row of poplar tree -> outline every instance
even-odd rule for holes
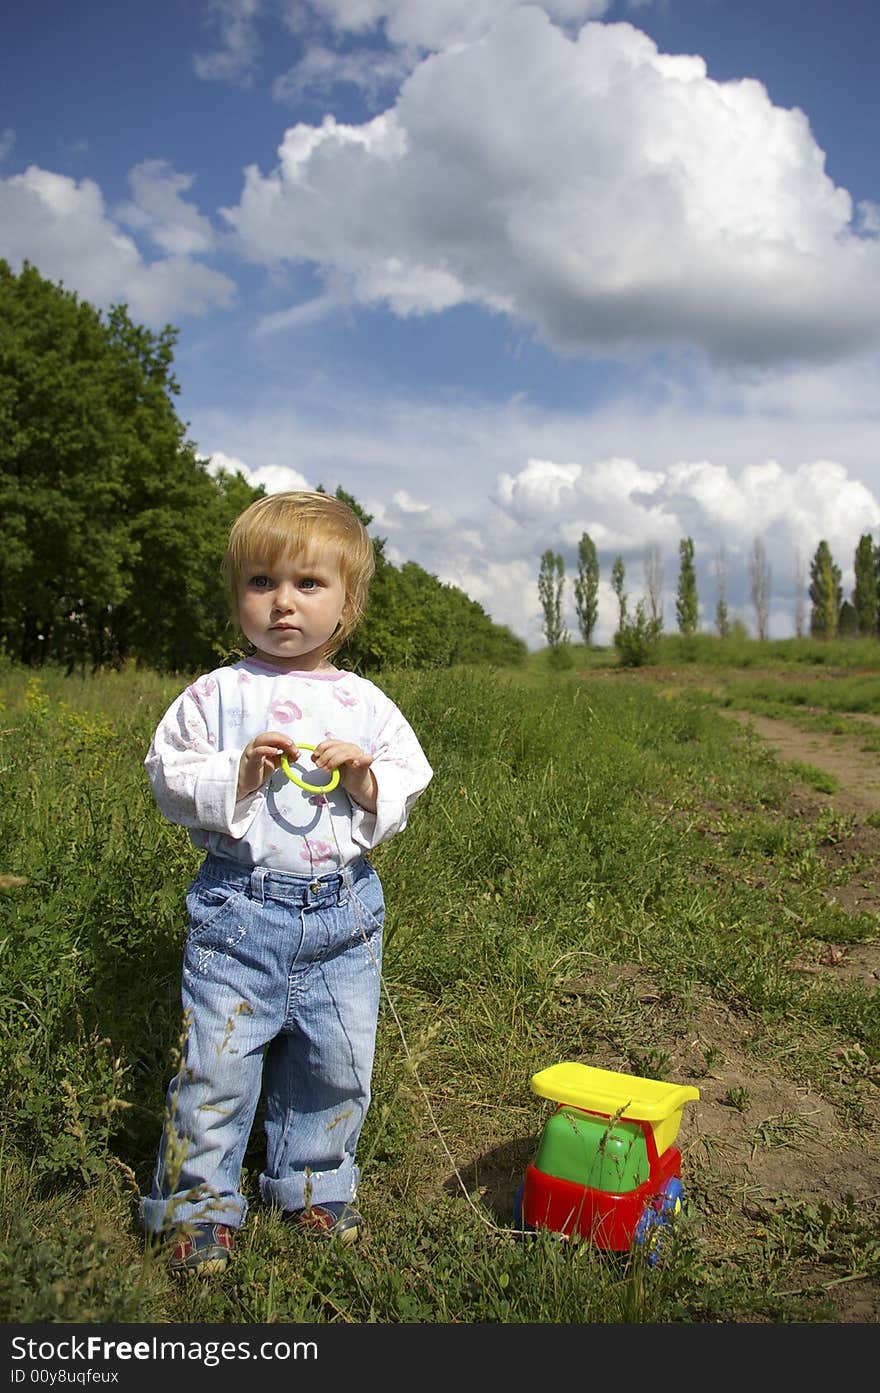
[[[854,554],[854,585],[850,599],[843,597],[842,576],[826,540],[820,541],[810,564],[808,596],[810,602],[809,629],[810,637],[880,636],[880,545],[868,534],[861,535]],[[638,601],[632,614],[625,588],[626,567],[619,553],[613,561],[609,580],[618,602],[618,626],[613,639],[620,648],[655,643],[662,631],[662,561],[658,547],[649,547],[644,558],[646,596]],[[545,640],[552,649],[568,644],[570,638],[563,616],[563,598],[566,579],[564,557],[548,548],[541,557],[538,584]],[[588,645],[592,644],[598,613],[599,561],[595,543],[586,532],[579,541],[577,570],[574,582],[574,604],[581,640]],[[696,633],[700,621],[693,539],[686,537],[679,542],[679,568],[675,609],[678,631],[685,636]],[[766,639],[771,575],[762,540],[755,539],[749,561],[750,590],[756,616],[758,638]],[[723,550],[716,559],[717,598],[715,612],[715,629],[721,639],[730,636],[733,627],[726,602],[726,567]],[[806,627],[802,605],[795,613],[795,635],[803,637]],[[805,577],[795,577],[800,594]]]
[[[187,436],[172,402],[179,389],[171,370],[177,329],[155,333],[131,321],[124,305],[111,308],[108,317],[26,264],[18,276],[0,259],[0,654],[24,664],[61,663],[70,671],[133,661],[162,670],[189,672],[213,667],[237,651],[219,570],[230,525],[239,512],[261,494],[241,473],[210,469]],[[385,555],[383,539],[374,539],[376,569],[367,616],[339,659],[363,671],[390,666],[447,666],[457,662],[517,663],[525,659],[526,644],[505,627],[493,623],[478,603],[411,562],[396,568]],[[368,525],[371,520],[353,498],[336,488]]]

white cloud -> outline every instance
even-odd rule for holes
[[[247,477],[249,469],[243,460],[218,451],[209,456],[200,458],[210,474],[217,474],[222,470],[232,474],[240,473]]]
[[[281,464],[262,464],[253,468],[240,458],[228,455],[221,451],[214,451],[207,459],[208,472],[217,473],[222,469],[230,473],[240,473],[253,488],[262,487],[270,494],[284,491],[312,489],[314,485],[310,483],[296,470]]]
[[[582,471],[580,464],[563,464],[541,459],[532,459],[516,477],[504,473],[498,479],[497,498],[518,520],[560,511],[570,504]]]
[[[667,406],[652,409],[632,398],[585,413],[545,412],[518,401],[494,407],[362,397],[350,383],[336,388],[317,377],[294,396],[256,402],[248,415],[204,411],[191,425],[195,439],[214,441],[234,457],[249,461],[248,475],[272,488],[343,486],[374,516],[373,533],[386,538],[388,556],[397,564],[410,559],[471,596],[535,647],[543,643],[537,589],[540,556],[549,547],[564,554],[567,577],[567,623],[576,632],[572,588],[580,536],[587,530],[600,550],[601,579],[598,642],[611,642],[617,607],[608,579],[615,554],[626,560],[626,587],[634,604],[644,590],[644,551],[656,545],[664,562],[667,628],[674,629],[679,540],[688,535],[694,539],[703,624],[711,628],[715,599],[715,561],[721,545],[727,553],[728,606],[754,629],[748,586],[748,558],[756,536],[763,537],[771,570],[771,637],[793,632],[796,557],[807,565],[821,539],[827,540],[849,594],[855,545],[865,531],[880,539],[880,470],[877,466],[873,396],[843,403],[840,416],[823,414],[831,398],[818,391],[813,411],[783,422],[778,413],[698,415]],[[780,443],[776,457],[766,449],[770,439]]]
[[[206,0],[206,22],[215,24],[219,32],[220,46],[209,52],[195,55],[193,59],[194,70],[201,79],[227,81],[246,87],[252,83],[261,50],[255,24],[262,8],[261,0]]]
[[[209,220],[199,213],[195,205],[181,198],[195,183],[194,175],[176,172],[165,159],[146,160],[132,168],[127,177],[133,195],[132,200],[116,209],[116,217],[133,229],[145,232],[160,250],[168,255],[187,256],[203,254],[212,250],[216,239]]]
[[[253,332],[255,338],[260,339],[297,330],[321,321],[338,311],[340,307],[340,299],[334,293],[325,293],[298,303],[285,309],[271,312],[260,316]]]
[[[880,235],[880,204],[870,200],[861,200],[857,206],[857,212],[861,229],[866,234],[874,236]]]
[[[422,514],[431,513],[430,504],[413,499],[407,490],[397,490],[393,496],[393,502],[403,515]]]
[[[272,96],[278,101],[294,104],[307,95],[325,94],[337,85],[349,85],[360,91],[372,102],[398,85],[410,70],[412,63],[394,50],[386,51],[371,50],[339,53],[321,44],[313,44],[307,48],[302,59],[272,82]]]
[[[172,255],[153,262],[144,261],[133,238],[107,213],[99,187],[92,180],[76,180],[33,166],[0,182],[0,254],[15,265],[27,260],[47,279],[63,282],[83,297],[104,308],[112,302],[126,302],[133,317],[156,325],[185,314],[201,314],[214,306],[227,306],[234,297],[234,285],[228,278],[185,255]]]
[[[322,16],[331,27],[340,33],[361,33],[380,26],[390,43],[422,50],[439,50],[479,40],[499,21],[515,10],[527,7],[526,0],[311,0],[310,8]],[[577,24],[604,16],[612,0],[541,0],[540,7],[551,18],[564,24]]]
[[[874,492],[835,460],[812,459],[786,470],[775,459],[748,463],[738,473],[707,460],[673,462],[666,471],[643,472],[632,460],[611,459],[579,465],[567,492],[556,489],[552,462],[541,462],[547,489],[536,498],[536,461],[531,461],[515,476],[501,476],[495,500],[515,516],[536,555],[541,545],[564,551],[572,577],[576,571],[578,542],[585,531],[593,538],[606,569],[618,553],[627,567],[627,588],[634,601],[643,591],[643,559],[646,546],[656,545],[678,570],[678,544],[685,535],[693,539],[706,623],[712,620],[707,597],[714,592],[714,567],[719,548],[724,546],[733,576],[729,595],[742,606],[748,601],[748,561],[757,536],[776,560],[776,584],[789,594],[794,574],[794,556],[811,557],[821,539],[826,539],[848,586],[852,581],[852,558],[860,535],[880,529],[880,490]],[[666,622],[675,623],[671,609]]]
[[[13,128],[7,126],[0,134],[0,162],[4,162],[10,155],[14,147],[16,138],[16,134]]]
[[[660,54],[652,40],[628,24],[588,24],[573,38],[550,20],[573,16],[584,6],[467,5],[344,4],[323,0],[323,15],[352,31],[383,19],[392,38],[412,29],[426,43],[431,16],[447,25],[471,12],[482,27],[479,42],[463,42],[418,62],[393,107],[363,125],[295,125],[283,137],[277,166],[265,175],[251,165],[238,206],[222,210],[248,258],[267,263],[308,262],[349,280],[352,296],[368,304],[387,303],[397,314],[434,313],[464,301],[487,306],[531,327],[556,350],[621,355],[665,344],[696,345],[719,359],[744,363],[831,359],[858,351],[880,338],[880,243],[856,231],[850,196],[832,183],[803,112],[774,107],[761,83],[750,80],[721,83],[708,78],[702,58]]]

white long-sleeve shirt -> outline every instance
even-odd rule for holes
[[[195,846],[213,854],[252,865],[304,875],[324,875],[352,862],[405,828],[411,807],[432,778],[432,770],[413,731],[395,704],[372,682],[347,671],[285,672],[251,658],[198,677],[169,707],[155,732],[145,763],[158,808],[169,821],[186,827]],[[258,790],[236,801],[240,753],[253,736],[276,729],[313,746],[330,737],[353,743],[374,757],[371,767],[379,790],[375,814],[350,801],[341,784],[327,794],[308,793],[292,782],[280,767]],[[327,778],[304,753],[297,771],[306,782],[319,784]]]

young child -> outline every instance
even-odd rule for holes
[[[324,493],[297,492],[264,496],[246,509],[231,529],[224,565],[234,616],[255,651],[251,657],[200,677],[171,705],[156,730],[145,764],[158,807],[167,819],[183,826],[206,856],[187,893],[188,932],[181,975],[186,1045],[181,1069],[168,1088],[165,1124],[151,1193],[141,1201],[145,1229],[171,1246],[170,1269],[179,1273],[209,1274],[225,1269],[248,1208],[240,1189],[241,1166],[262,1088],[265,1092],[266,1167],[259,1179],[260,1195],[307,1235],[355,1241],[363,1220],[354,1205],[359,1177],[354,1154],[369,1102],[379,998],[384,899],[379,877],[365,854],[404,829],[412,806],[433,775],[412,728],[392,701],[370,681],[333,666],[332,657],[361,620],[374,564],[372,544],[363,524],[346,504]]]

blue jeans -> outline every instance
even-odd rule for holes
[[[222,1223],[238,1229],[246,1218],[247,1202],[240,1189],[241,1168],[262,1087],[265,1091],[266,1168],[258,1180],[263,1201],[286,1210],[355,1197],[359,1176],[354,1154],[369,1103],[379,1001],[384,897],[377,872],[363,859],[342,873],[311,879],[208,856],[186,893],[189,926],[182,971],[182,997],[186,1035],[182,1067],[168,1088],[165,1122],[151,1194],[142,1200],[141,1215],[145,1228],[153,1233],[184,1222]]]

